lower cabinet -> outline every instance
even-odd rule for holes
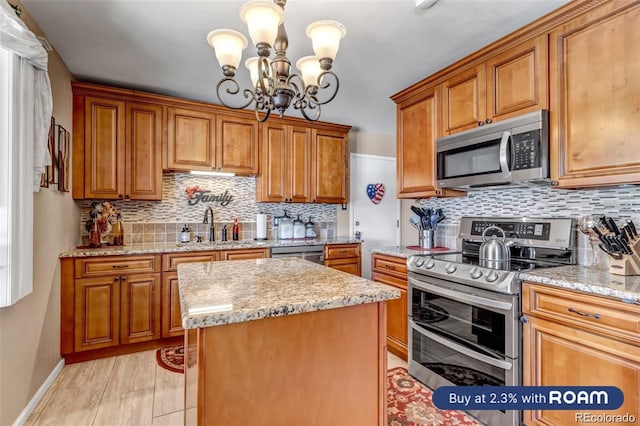
[[[122,349],[123,345],[156,341],[162,339],[183,336],[177,270],[179,263],[210,262],[220,260],[256,259],[269,257],[269,248],[254,248],[213,251],[188,252],[147,255],[99,256],[80,258],[61,258],[61,355],[87,353],[81,357],[77,356],[75,360],[96,358],[111,355]],[[97,351],[93,354],[88,351],[107,349],[114,352]]]
[[[640,397],[638,393],[640,381],[640,306],[600,297],[529,283],[523,283],[523,311],[528,320],[523,327],[523,386],[614,386],[620,388],[624,395],[624,402],[620,408],[605,413],[612,416],[628,413],[638,416],[640,412]],[[524,410],[524,421],[526,425],[564,426],[581,424],[575,415],[585,411],[553,410]]]
[[[328,244],[324,246],[324,266],[328,267],[358,276],[362,276],[361,265],[361,243],[349,243],[347,244]]]
[[[388,350],[404,360],[408,359],[408,352],[407,345],[408,341],[407,282],[406,259],[404,258],[375,253],[372,256],[372,269],[371,280],[395,287],[400,291],[401,295],[399,299],[387,301],[387,344]]]

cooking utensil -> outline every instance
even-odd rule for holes
[[[610,216],[609,218],[607,218],[609,224],[609,228],[617,235],[620,235],[620,231],[615,222]]]
[[[426,216],[423,216],[421,217],[422,229],[427,230],[425,229],[430,229],[430,218]]]
[[[415,214],[421,218],[423,217],[425,213],[424,212],[421,208],[415,206],[411,206],[411,211]]]
[[[422,228],[422,224],[421,226],[420,220],[416,215],[412,215],[409,220],[411,225],[416,229],[419,230],[423,229]]]
[[[632,233],[634,239],[638,237],[638,233],[634,223],[632,220],[628,219],[627,222],[627,224]]]
[[[431,215],[430,220],[430,226],[432,230],[434,230],[436,229],[439,217],[438,215],[434,213],[434,214]]]
[[[609,250],[602,244],[600,244],[599,247],[607,254],[611,257],[616,260],[620,260],[623,258],[622,254],[618,253],[614,253]]]

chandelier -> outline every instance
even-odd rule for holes
[[[339,86],[338,76],[330,70],[338,50],[340,41],[346,33],[346,28],[338,22],[327,20],[317,21],[307,26],[306,34],[311,39],[315,56],[304,56],[295,63],[300,74],[292,73],[291,64],[286,55],[288,39],[284,25],[284,8],[287,0],[276,0],[272,3],[264,0],[252,0],[240,7],[240,17],[247,26],[252,41],[257,51],[257,56],[247,59],[244,64],[249,71],[253,88],[240,91],[240,87],[235,78],[243,51],[248,45],[247,37],[237,31],[225,29],[211,31],[207,36],[208,43],[213,47],[224,76],[218,83],[216,89],[218,99],[224,106],[235,109],[243,109],[254,103],[255,114],[257,121],[264,122],[275,109],[281,118],[290,106],[300,111],[307,120],[314,121],[319,119],[321,106],[335,99]],[[228,100],[240,99],[243,104],[233,106]],[[270,59],[272,47],[276,53]]]

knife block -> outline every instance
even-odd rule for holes
[[[610,258],[609,260],[610,266],[609,273],[617,275],[622,275],[626,276],[633,275],[640,275],[640,238],[636,238],[634,241],[630,241],[629,245],[633,252],[633,255],[623,255],[623,258],[618,260]]]

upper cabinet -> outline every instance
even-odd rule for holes
[[[550,37],[551,146],[551,164],[552,178],[562,188],[593,187],[640,182],[640,87],[640,1],[611,1],[575,18],[551,32]]]
[[[164,169],[178,171],[219,171],[230,172],[242,175],[254,175],[258,173],[258,123],[255,119],[217,113],[212,110],[199,108],[169,107],[168,112],[167,140],[165,150],[167,159]]]
[[[349,180],[348,163],[348,137],[346,133],[321,129],[312,129],[312,165],[311,169],[312,177],[312,202],[323,203],[348,203],[348,184]]]
[[[462,70],[455,70],[442,84],[443,112],[443,134],[451,134],[535,110],[548,108],[548,100],[547,69],[548,65],[547,38],[546,34],[534,38],[500,53],[478,64]]]
[[[257,177],[256,188],[257,201],[264,202],[311,202],[311,129],[303,127],[288,125],[281,122],[267,122],[262,125],[261,146],[261,174]]]
[[[209,111],[190,108],[170,107],[167,110],[167,124],[166,161],[165,169],[176,170],[196,170],[211,171],[215,169],[215,134],[216,119],[215,114]]]
[[[397,198],[426,197],[439,194],[436,185],[435,142],[439,132],[439,120],[440,98],[439,87],[437,85],[422,92],[417,96],[398,105],[397,110]]]
[[[162,195],[162,176],[160,148],[162,139],[163,111],[161,106],[150,104],[124,101],[105,96],[78,93],[74,92],[73,197],[79,199],[88,198],[149,200],[160,200]]]

